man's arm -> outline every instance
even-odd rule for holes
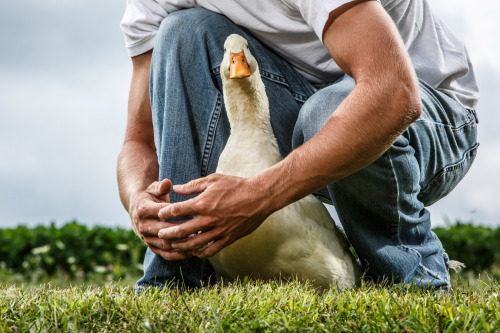
[[[219,175],[213,175],[173,188],[180,194],[201,194],[197,197],[162,209],[158,216],[166,218],[194,215],[193,219],[159,231],[159,237],[173,242],[172,247],[185,252],[166,253],[167,259],[181,259],[192,255],[208,257],[257,228],[272,212],[354,172],[374,161],[385,152],[403,131],[420,116],[421,110],[417,79],[405,47],[393,22],[378,2],[370,1],[347,5],[333,12],[324,32],[324,44],[337,64],[356,81],[356,87],[337,109],[322,129],[316,136],[294,151],[278,164],[255,177],[246,179]],[[190,238],[186,237],[199,231],[203,231]]]
[[[356,86],[314,138],[292,152],[284,161],[260,176],[260,182],[270,182],[279,188],[275,199],[279,206],[288,204],[305,196],[370,164],[380,157],[422,112],[417,79],[409,56],[396,27],[389,16],[378,2],[368,1],[355,4],[351,3],[332,13],[325,27],[323,42],[332,57],[344,72],[355,79]]]
[[[133,68],[132,79],[129,98],[127,126],[123,146],[118,158],[118,166],[117,170],[120,198],[125,208],[130,214],[134,231],[156,253],[161,254],[161,248],[169,248],[169,243],[162,240],[157,237],[158,230],[168,224],[159,222],[158,211],[168,205],[169,199],[168,194],[171,189],[171,184],[169,180],[158,181],[158,164],[154,140],[151,109],[149,95],[149,81],[151,57],[151,51],[141,55],[132,58]]]

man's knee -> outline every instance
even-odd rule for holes
[[[158,31],[158,36],[163,37],[169,37],[169,38],[181,35],[185,35],[188,36],[192,35],[194,30],[200,26],[204,22],[206,17],[210,17],[217,14],[212,12],[205,9],[199,8],[192,8],[190,9],[186,9],[175,11],[167,15],[162,21]]]
[[[216,36],[220,26],[228,23],[228,19],[223,16],[202,8],[191,8],[176,11],[166,16],[163,20],[159,28],[158,34],[156,38],[155,48],[175,47],[179,48],[183,47],[192,48],[198,46],[200,39],[205,39],[211,35]]]
[[[296,148],[313,137],[316,133],[320,131],[333,113],[354,88],[355,86],[354,80],[348,76],[345,76],[336,82],[318,91],[314,94],[305,102],[300,111],[294,131],[293,136],[293,148]]]

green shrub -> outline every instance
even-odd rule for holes
[[[142,263],[146,247],[132,231],[120,228],[110,228],[97,226],[90,228],[73,220],[60,228],[53,225],[30,228],[24,226],[8,229],[0,229],[0,281],[3,275],[18,275],[33,282],[43,281],[52,276],[62,277],[71,281],[92,278],[120,279],[140,276],[142,269]],[[494,229],[458,221],[456,224],[445,227],[434,228],[434,231],[441,240],[451,259],[464,262],[466,266],[465,271],[477,273],[487,271],[500,278],[500,228]]]
[[[25,275],[45,277],[63,273],[70,279],[85,277],[90,274],[110,275],[114,278],[121,278],[128,274],[138,275],[142,267],[142,261],[146,247],[131,230],[127,230],[120,228],[109,228],[97,226],[91,228],[73,221],[57,229],[53,222],[50,226],[38,226],[30,229],[25,226],[9,229],[0,229],[0,263],[11,272]]]

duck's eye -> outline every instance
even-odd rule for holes
[[[226,48],[224,48],[224,52],[226,52]]]

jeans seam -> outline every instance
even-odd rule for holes
[[[467,122],[461,125],[456,127],[450,124],[448,124],[429,119],[419,119],[415,122],[424,122],[439,126],[450,128],[452,131],[456,132],[461,130],[464,128],[476,125],[473,120],[472,118],[468,118]]]
[[[285,78],[285,77],[274,74],[264,70],[260,69],[260,73],[262,77],[272,82],[280,84],[288,88],[290,91],[293,97],[299,102],[304,103],[308,98],[308,97],[301,94],[299,94],[293,91],[290,86],[287,82]]]
[[[396,173],[391,155],[390,148],[387,152],[387,156],[388,156],[391,169],[393,175],[392,179],[393,185],[396,189],[395,196],[393,193],[393,202],[395,202],[395,206],[397,209],[396,217],[396,221],[391,222],[391,233],[392,233],[391,237],[392,241],[396,243],[396,245],[402,245],[401,240],[399,236],[400,219],[400,209],[399,190],[399,186]]]
[[[479,147],[479,143],[476,143],[475,145],[463,153],[462,157],[459,162],[449,164],[443,168],[443,171],[451,171],[455,172],[457,169],[461,169],[462,168],[462,164],[464,163],[474,155],[471,154],[478,150],[476,149]]]
[[[220,116],[222,108],[222,98],[221,94],[217,91],[217,97],[216,102],[210,121],[206,140],[204,148],[202,157],[201,172],[201,176],[204,177],[207,175],[208,165],[209,160],[212,151],[216,129]]]
[[[475,152],[476,152],[478,147],[479,147],[479,143],[476,143],[475,145],[464,152],[461,158],[458,162],[453,163],[446,166],[440,171],[429,181],[425,187],[421,189],[420,193],[425,195],[425,193],[427,190],[433,183],[436,180],[444,174],[448,172],[452,172],[454,173],[458,170],[462,170],[465,162],[475,155],[471,155]]]
[[[418,80],[424,83],[419,86],[428,92],[428,96],[433,100],[433,104],[439,106],[441,110],[447,111],[442,101],[443,97],[438,97],[439,95],[446,96],[446,98],[452,100],[458,105],[457,109],[462,109],[462,115],[467,119],[465,123],[455,126],[451,124],[445,123],[431,119],[419,119],[416,121],[423,121],[450,128],[454,131],[458,131],[465,127],[478,123],[474,120],[478,119],[474,115],[471,109],[466,108],[455,99],[445,93],[432,88],[427,84],[424,81]]]

